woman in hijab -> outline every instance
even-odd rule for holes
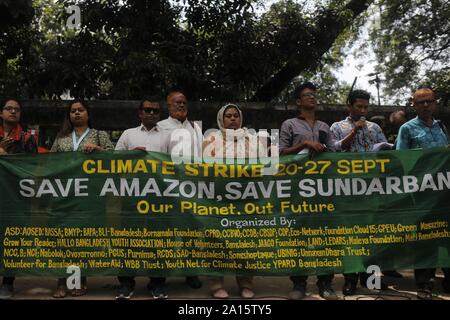
[[[242,112],[239,107],[233,104],[227,104],[218,111],[217,118],[217,123],[220,130],[209,135],[205,140],[203,144],[203,153],[204,157],[241,159],[256,158],[263,147],[267,153],[267,136],[261,136],[253,132],[242,126],[243,122],[243,117]]]
[[[257,143],[251,143],[251,135],[246,128],[242,128],[243,120],[242,112],[235,104],[227,104],[220,109],[217,115],[217,123],[220,130],[207,137],[203,145],[204,156],[209,157],[226,159],[224,157],[233,158],[242,158],[257,157]],[[210,289],[213,297],[219,299],[225,299],[230,296],[224,287],[224,277],[210,277]],[[251,276],[236,276],[237,283],[239,288],[241,297],[249,299],[254,297],[252,278]]]

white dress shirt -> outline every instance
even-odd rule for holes
[[[124,131],[120,137],[116,145],[115,150],[132,150],[138,147],[144,147],[148,151],[153,151],[167,153],[167,149],[164,140],[165,140],[162,132],[156,126],[149,131],[143,124],[135,128],[131,128]]]
[[[164,136],[164,143],[168,153],[173,153],[180,154],[180,150],[184,150],[183,155],[186,156],[193,156],[197,157],[201,156],[203,136],[201,128],[198,124],[188,120],[187,119],[183,122],[169,116],[170,117],[157,123],[157,127]]]

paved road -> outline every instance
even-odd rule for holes
[[[401,279],[385,278],[385,282],[390,285],[390,290],[380,292],[359,288],[356,296],[348,297],[343,297],[341,291],[343,283],[343,275],[336,275],[334,282],[334,287],[341,300],[372,300],[376,299],[395,300],[416,300],[416,296],[412,270],[401,273],[405,276]],[[42,300],[53,299],[51,295],[56,283],[56,279],[50,278],[18,278],[15,283],[16,293],[13,299],[31,299]],[[286,277],[255,277],[254,281],[255,299],[260,300],[268,299],[275,300],[287,300],[289,291],[292,286],[290,280]],[[184,278],[169,278],[167,282],[167,291],[170,299],[196,300],[211,299],[207,285],[207,278],[201,277],[204,283],[203,287],[197,290],[189,288],[184,282]],[[114,299],[117,287],[116,277],[95,277],[88,279],[88,295],[81,297],[67,297],[64,299],[105,300]],[[138,277],[134,299],[141,300],[152,299],[146,289],[147,279],[143,277]],[[441,282],[442,274],[438,271],[434,291],[435,295],[434,299],[441,300],[450,300],[450,295],[442,292]],[[316,278],[311,276],[308,281],[308,295],[306,300],[321,300],[315,284]],[[235,281],[232,277],[226,277],[225,284],[232,299],[238,299],[239,297]]]

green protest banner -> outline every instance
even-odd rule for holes
[[[303,155],[281,157],[277,175],[262,175],[262,164],[239,164],[229,165],[204,163],[174,164],[168,155],[135,151],[126,152],[70,153],[6,156],[0,158],[0,262],[0,273],[4,275],[65,276],[67,266],[79,266],[83,275],[151,275],[172,276],[195,275],[308,275],[364,271],[371,264],[386,270],[411,268],[450,267],[449,249],[450,245],[450,149],[430,149],[371,153],[325,153],[312,159]]]

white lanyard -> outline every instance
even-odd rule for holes
[[[82,135],[77,142],[75,130],[74,129],[72,133],[73,151],[77,151],[81,143],[88,133],[89,133],[90,129],[91,128],[87,128],[87,129]]]

